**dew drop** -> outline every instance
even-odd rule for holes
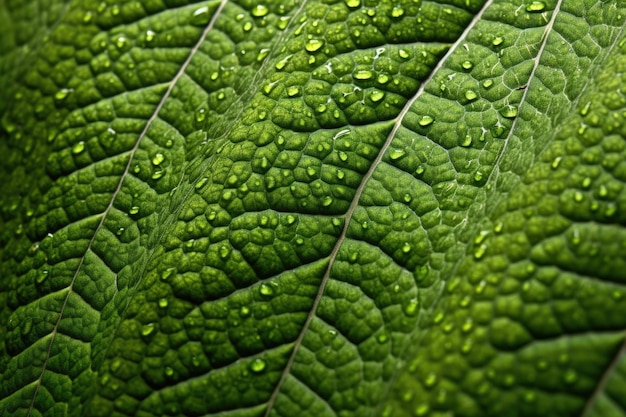
[[[394,7],[392,10],[392,14],[391,12],[392,17],[397,18],[402,17],[400,16],[404,15],[404,10],[400,7]]]
[[[405,242],[402,247],[402,252],[404,253],[408,253],[412,250],[412,246],[407,242]]]
[[[381,91],[377,90],[374,90],[370,96],[370,100],[373,102],[377,102],[383,99],[385,95],[385,93]]]
[[[145,337],[146,337],[153,333],[155,329],[155,327],[154,323],[151,323],[144,325],[141,330],[141,335]]]
[[[466,70],[469,70],[473,68],[473,63],[471,61],[467,60],[465,60],[462,64],[462,68]]]
[[[540,1],[534,1],[527,5],[526,10],[527,11],[532,13],[533,12],[540,12],[544,10],[545,8],[545,3],[544,3]]]
[[[406,50],[402,49],[400,49],[398,53],[400,57],[404,59],[408,59],[410,56],[410,55]]]
[[[488,79],[484,81],[483,82],[482,84],[484,88],[488,88],[492,86],[493,84],[493,80],[489,79]]]
[[[345,0],[345,4],[350,8],[355,8],[360,6],[361,4],[361,0]]]
[[[168,300],[165,298],[160,298],[158,302],[159,307],[164,308],[166,308],[168,305]]]
[[[496,46],[500,46],[504,41],[504,39],[503,38],[498,36],[499,37],[494,38],[492,42],[492,45]]]
[[[252,9],[251,14],[256,17],[262,17],[267,15],[269,11],[269,9],[264,5],[257,5]]]
[[[79,154],[84,151],[85,147],[85,145],[84,141],[81,141],[77,143],[72,147],[72,153],[75,154]]]
[[[330,206],[333,202],[333,198],[330,196],[325,196],[322,200],[322,206],[326,207]]]
[[[467,90],[465,93],[465,98],[470,101],[472,101],[474,100],[478,97],[477,93],[473,90]]]
[[[169,267],[171,268],[168,268],[161,273],[161,278],[162,280],[166,280],[170,278],[174,273],[175,272],[175,268]]]
[[[380,73],[377,78],[377,82],[380,84],[384,84],[388,83],[390,79],[389,75],[388,75],[384,73]]]
[[[419,304],[418,300],[414,298],[409,301],[405,306],[403,310],[406,315],[410,316],[414,316],[417,314],[418,310]]]
[[[293,97],[299,94],[300,89],[296,86],[291,86],[287,89],[287,93],[289,97]]]
[[[394,149],[390,154],[390,158],[391,160],[395,160],[399,159],[405,155],[405,151],[402,149]]]
[[[323,45],[323,41],[316,39],[309,39],[305,45],[305,49],[309,52],[314,52],[319,50]]]
[[[245,306],[242,306],[239,310],[239,315],[242,317],[247,317],[249,316],[251,312],[249,307]]]
[[[60,90],[54,96],[56,100],[61,101],[67,98],[73,91],[73,89],[68,89],[64,88]]]
[[[266,362],[262,359],[258,358],[253,360],[250,364],[249,369],[254,373],[259,373],[265,370],[266,366]]]
[[[268,297],[273,295],[274,293],[274,289],[269,285],[264,283],[260,285],[259,289],[259,293],[264,296],[266,296]]]
[[[355,79],[360,80],[366,80],[371,79],[373,75],[371,71],[367,70],[360,70],[356,72],[353,75]]]
[[[511,106],[507,106],[501,113],[503,117],[508,118],[515,118],[517,115],[517,108]]]
[[[433,123],[434,119],[430,116],[426,115],[424,116],[422,116],[418,122],[419,125],[423,127],[425,127]]]
[[[163,154],[159,153],[157,153],[152,159],[152,164],[156,166],[160,165],[164,160],[165,158]]]
[[[146,42],[150,42],[155,39],[154,38],[156,34],[151,30],[147,30],[145,36],[145,38]]]

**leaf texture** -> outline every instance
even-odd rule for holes
[[[625,126],[626,6],[621,0],[483,1],[278,0],[259,3],[248,1],[3,1],[0,9],[0,416],[396,416],[625,416],[626,258]]]

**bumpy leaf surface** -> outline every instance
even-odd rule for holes
[[[555,416],[614,417],[626,415],[626,5],[623,0],[267,0],[190,1],[184,0],[0,0],[0,416],[181,416],[264,417]]]

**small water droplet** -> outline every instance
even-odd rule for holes
[[[402,247],[402,252],[404,253],[408,253],[412,250],[412,246],[407,242],[405,242]]]
[[[330,196],[325,196],[322,200],[322,206],[326,207],[330,206],[333,202],[333,198]]]
[[[159,307],[164,308],[166,308],[168,305],[168,300],[165,298],[160,298],[158,302]]]
[[[355,8],[360,6],[361,4],[361,0],[345,0],[345,4],[350,8]]]
[[[163,154],[159,153],[157,153],[152,159],[152,164],[156,166],[160,165],[164,160],[165,158]]]
[[[79,154],[84,151],[85,147],[85,145],[84,141],[81,141],[77,143],[72,147],[72,153],[75,154]]]
[[[474,100],[478,97],[477,93],[473,90],[467,90],[465,93],[465,98],[470,101],[472,101]]]
[[[354,73],[354,78],[358,80],[367,80],[372,78],[373,77],[373,73],[371,71],[367,70],[359,70]]]
[[[390,154],[390,158],[391,160],[395,160],[399,159],[405,155],[406,154],[405,150],[401,149],[394,149]]]
[[[154,323],[151,323],[144,325],[141,330],[141,335],[145,337],[146,337],[153,333],[155,329],[155,327]]]
[[[289,97],[293,97],[299,94],[300,89],[296,86],[291,86],[287,88],[287,93]]]
[[[269,9],[264,5],[257,5],[252,9],[251,14],[256,17],[261,17],[265,16],[269,13]]]
[[[383,91],[375,90],[371,93],[370,98],[370,100],[373,102],[377,102],[383,99],[385,95],[385,94]]]
[[[500,46],[504,41],[504,39],[502,37],[498,36],[499,37],[495,37],[492,42],[492,45],[496,46]]]
[[[473,63],[471,61],[467,60],[465,60],[462,64],[462,68],[466,70],[469,70],[473,68]]]
[[[483,82],[482,84],[484,88],[488,88],[492,86],[493,84],[493,80],[489,79],[488,79],[484,81]]]
[[[403,310],[406,315],[410,316],[414,316],[417,314],[418,310],[419,304],[418,300],[414,298],[409,301],[405,306]]]
[[[309,52],[314,52],[319,50],[323,45],[323,41],[316,39],[309,39],[305,45],[305,49]]]
[[[503,117],[508,118],[515,118],[517,115],[517,108],[510,106],[506,106],[501,113]]]
[[[175,272],[175,268],[171,267],[169,268],[168,268],[161,273],[161,278],[162,280],[166,280],[170,278],[174,273]]]
[[[264,283],[260,285],[259,289],[259,293],[264,296],[271,296],[274,294],[274,290],[271,285]]]
[[[147,30],[145,34],[145,38],[146,42],[150,42],[155,39],[154,38],[156,34],[151,30]]]
[[[433,123],[434,120],[431,116],[425,115],[423,116],[422,116],[418,122],[419,125],[423,127],[425,127]]]
[[[531,3],[527,5],[526,10],[526,11],[531,12],[540,12],[544,10],[545,8],[545,3],[540,1],[532,1]]]
[[[404,15],[404,9],[403,9],[400,7],[397,6],[392,9],[392,14],[391,12],[392,17],[397,18],[402,17],[400,16]]]
[[[73,89],[70,89],[64,88],[60,90],[54,96],[56,100],[61,101],[67,98],[73,91]]]
[[[402,49],[401,48],[398,52],[399,56],[404,59],[408,59],[410,56],[410,55],[406,50]]]
[[[263,359],[257,358],[251,362],[249,367],[250,371],[254,372],[255,373],[259,373],[265,370],[266,366],[266,362]]]

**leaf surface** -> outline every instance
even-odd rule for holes
[[[626,283],[624,69],[626,62],[625,5],[619,1],[368,1],[249,1],[7,2],[0,3],[0,253],[0,415],[15,416],[489,416],[626,416],[625,375]]]

